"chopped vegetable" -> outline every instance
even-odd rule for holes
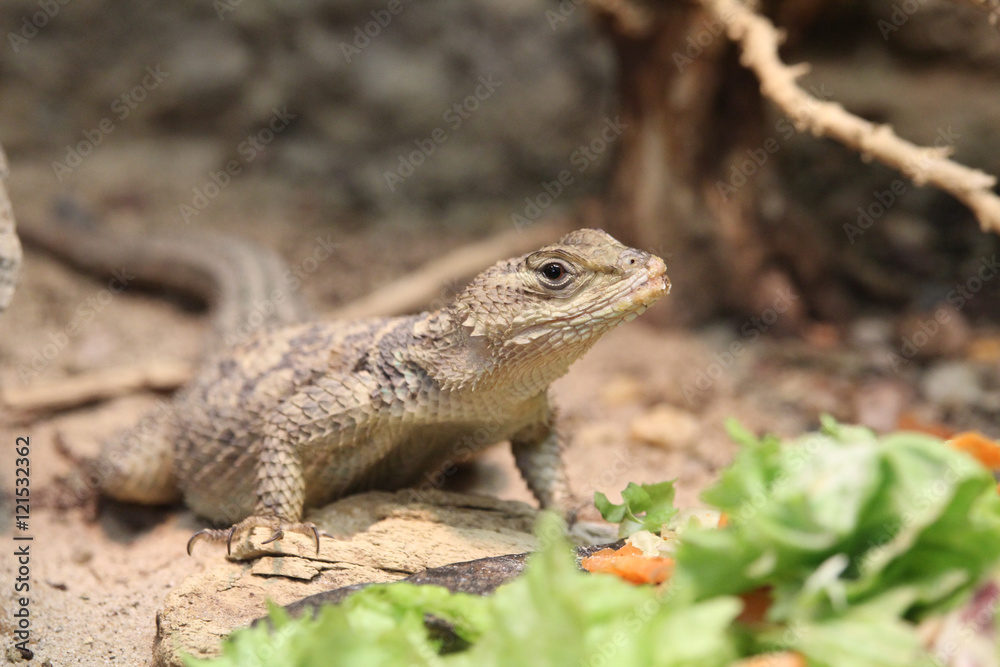
[[[923,421],[911,413],[906,412],[899,416],[897,424],[898,429],[904,431],[913,431],[930,434],[943,439],[951,438],[955,434],[954,430],[940,423]]]
[[[741,607],[737,598],[723,597],[697,603],[680,594],[667,599],[652,587],[633,586],[615,577],[594,576],[578,570],[567,543],[548,539],[546,548],[531,557],[523,575],[486,598],[452,593],[436,587],[401,583],[372,586],[349,597],[342,605],[323,608],[316,618],[289,619],[279,607],[271,610],[275,632],[259,627],[236,631],[224,644],[222,657],[207,661],[188,659],[187,666],[218,667],[313,667],[364,666],[507,667],[515,665],[577,666],[614,664],[659,667],[726,667],[739,657],[732,624]],[[470,646],[441,655],[442,641],[433,639],[423,622],[427,614],[447,621]],[[539,527],[539,535],[559,534],[550,514]]]
[[[982,433],[972,431],[958,433],[948,441],[951,446],[972,456],[989,469],[995,471],[1000,470],[1000,443],[985,437]]]
[[[555,539],[531,559],[521,577],[485,598],[450,593],[433,587],[396,584],[370,587],[311,619],[288,620],[280,610],[271,611],[277,632],[257,628],[235,632],[220,659],[188,665],[302,667],[325,665],[430,665],[452,667],[536,664],[563,666],[611,664],[671,667],[929,667],[964,664],[998,667],[996,604],[1000,591],[992,579],[1000,570],[1000,503],[992,473],[964,451],[993,458],[995,443],[962,437],[952,446],[924,433],[899,433],[879,438],[867,429],[840,425],[826,418],[822,431],[784,443],[769,435],[759,439],[733,423],[729,431],[743,446],[736,460],[703,496],[721,515],[673,509],[673,484],[629,485],[619,506],[597,496],[603,515],[621,522],[632,543],[621,549],[601,551],[583,562],[587,570],[619,574],[615,578],[579,572],[565,544]],[[458,638],[447,646],[424,625],[427,617],[443,620]],[[946,631],[927,636],[929,621],[944,618]],[[550,515],[539,528],[539,535],[557,534]],[[620,578],[661,585],[636,587]]]
[[[641,484],[630,483],[622,493],[623,503],[614,505],[602,492],[595,492],[595,505],[605,519],[612,523],[619,523],[619,537],[624,538],[639,530],[648,530],[652,532],[659,532],[662,526],[679,511],[673,505],[675,493],[673,480],[656,484]]]
[[[773,601],[773,594],[771,586],[764,586],[744,593],[739,596],[743,602],[743,609],[737,620],[747,625],[752,626],[760,625],[764,623]]]
[[[656,556],[645,556],[640,549],[632,545],[626,545],[617,550],[604,549],[588,557],[581,560],[581,567],[590,572],[600,572],[613,574],[631,583],[640,584],[660,584],[668,580],[672,574],[674,565],[674,559]]]
[[[732,667],[806,667],[807,663],[803,655],[795,652],[784,651],[778,652],[762,654],[733,663]]]
[[[824,420],[824,430],[784,444],[771,437],[757,439],[738,428],[732,429],[744,446],[734,462],[702,497],[727,515],[730,524],[720,530],[685,533],[676,554],[677,564],[672,585],[690,585],[697,599],[745,593],[769,586],[774,598],[765,619],[776,628],[798,628],[797,634],[775,630],[763,644],[769,648],[798,650],[815,665],[930,665],[910,621],[948,610],[997,568],[1000,557],[1000,503],[991,473],[965,454],[945,445],[940,439],[920,433],[899,433],[879,438],[869,430]]]

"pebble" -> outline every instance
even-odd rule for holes
[[[643,385],[635,376],[625,375],[615,375],[600,390],[600,396],[605,405],[612,407],[619,407],[640,402],[643,394]]]
[[[970,363],[963,361],[943,361],[935,364],[926,372],[921,381],[921,391],[926,398],[933,403],[946,407],[952,407],[974,405],[978,404],[983,397],[983,387],[979,375]]]
[[[633,420],[630,426],[630,434],[632,438],[649,444],[667,449],[683,448],[693,444],[700,431],[700,424],[696,417],[689,412],[668,404],[660,404]]]
[[[889,432],[895,429],[899,421],[900,416],[907,403],[907,391],[902,383],[881,380],[869,382],[861,386],[855,393],[853,397],[855,420],[859,423],[879,432]]]
[[[964,316],[950,305],[940,304],[935,308],[924,311],[911,312],[902,319],[898,327],[899,351],[905,358],[932,359],[943,357],[955,357],[962,354],[970,342],[970,327]]]

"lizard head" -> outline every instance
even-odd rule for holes
[[[478,341],[483,354],[513,364],[519,360],[528,361],[538,367],[562,367],[559,375],[603,334],[619,324],[633,319],[654,302],[669,292],[670,283],[663,260],[649,253],[625,246],[603,231],[592,229],[581,229],[566,235],[555,243],[523,256],[500,262],[477,277],[456,300],[454,312],[473,341]]]

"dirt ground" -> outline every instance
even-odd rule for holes
[[[892,429],[904,413],[961,427],[976,420],[927,401],[926,372],[977,373],[980,404],[994,400],[996,383],[969,361],[922,363],[903,357],[897,368],[886,361],[901,350],[890,319],[870,318],[843,331],[819,324],[794,339],[774,340],[767,334],[782,308],[778,303],[757,318],[691,331],[654,328],[640,320],[612,332],[553,386],[569,442],[566,455],[572,486],[582,498],[601,490],[614,498],[627,483],[677,478],[679,505],[689,505],[735,452],[724,433],[724,419],[734,416],[752,430],[795,434],[814,426],[820,413]],[[54,509],[50,497],[56,478],[70,473],[74,463],[56,448],[57,435],[76,457],[95,453],[102,438],[135,420],[159,398],[146,392],[52,414],[29,414],[8,410],[0,418],[0,488],[6,493],[0,501],[1,579],[6,583],[16,577],[11,504],[15,438],[31,438],[30,593],[33,665],[148,665],[158,611],[167,593],[182,580],[223,556],[218,547],[199,548],[188,558],[184,543],[202,524],[185,508],[142,508],[105,504],[95,520],[83,509]],[[103,281],[75,272],[28,247],[23,280],[13,306],[0,321],[0,378],[5,395],[101,369],[136,366],[159,360],[194,361],[207,331],[203,312],[160,294],[127,292],[102,302]],[[317,236],[332,233],[339,245],[336,255],[303,283],[306,296],[320,311],[356,298],[462,244],[503,229],[442,230],[402,222],[373,224],[319,219],[309,193],[249,179],[235,184],[198,218],[197,224],[248,237],[277,248],[293,265],[310,252]],[[93,158],[107,161],[78,189],[86,202],[107,213],[108,223],[132,231],[178,224],[177,203],[188,196],[157,176],[188,165],[196,148],[165,150],[156,166],[114,150]],[[531,501],[505,447],[495,447],[463,471],[450,488]],[[44,215],[51,202],[44,185],[48,164],[19,164],[11,188],[20,223],[25,226]],[[13,592],[5,583],[0,598],[0,634],[11,659]],[[63,335],[74,318],[82,323],[73,337]],[[973,340],[992,341],[987,332],[964,333]],[[970,388],[959,376],[956,392]]]

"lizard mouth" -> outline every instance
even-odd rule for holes
[[[666,265],[659,257],[651,256],[645,267],[634,280],[624,304],[627,309],[635,311],[627,316],[629,321],[646,310],[654,302],[669,293],[672,284],[666,273]]]

